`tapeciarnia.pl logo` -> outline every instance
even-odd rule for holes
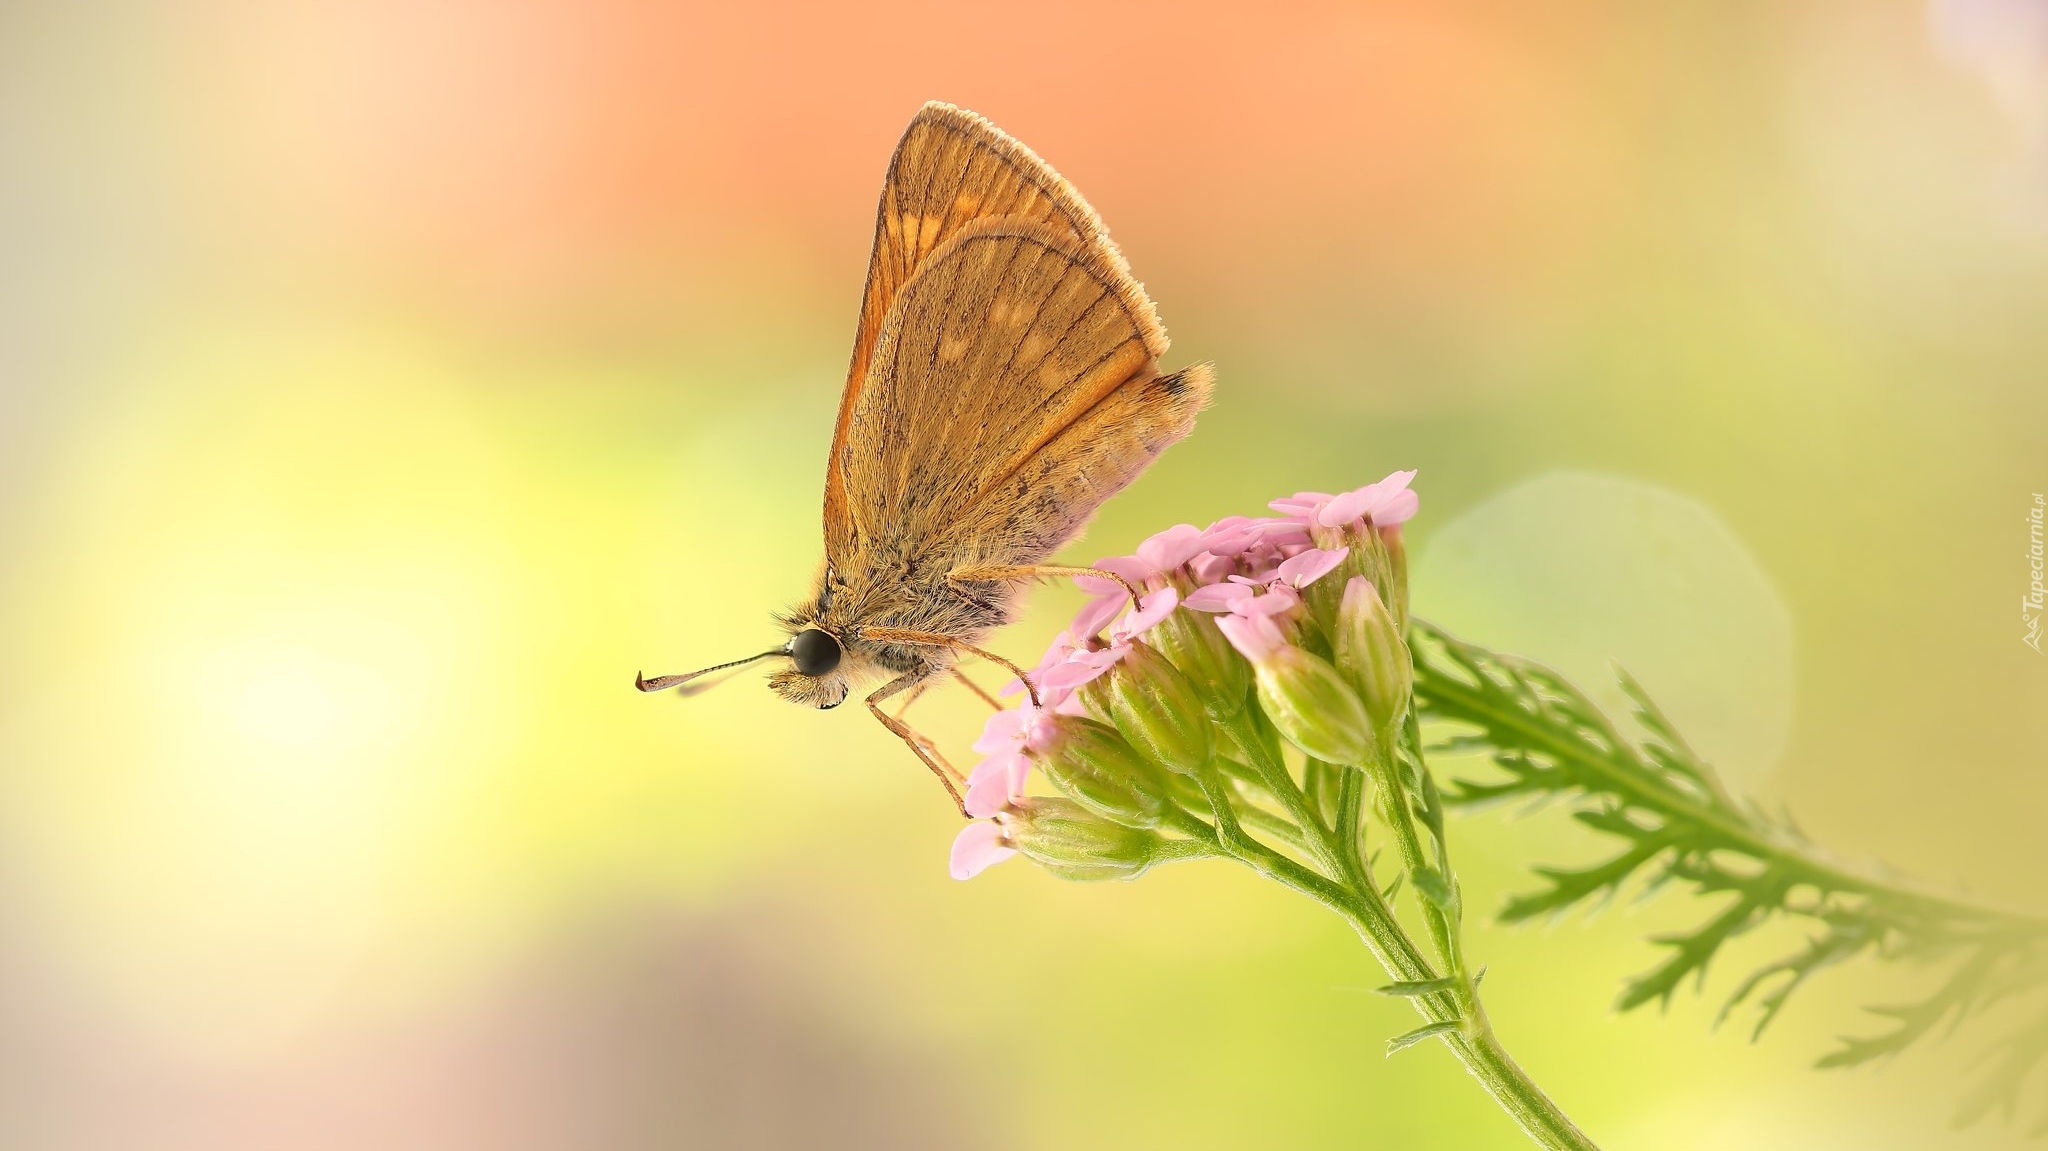
[[[2027,595],[2023,598],[2022,619],[2025,632],[2021,640],[2040,654],[2042,650],[2044,599],[2048,599],[2048,591],[2044,591],[2044,493],[2033,493],[2033,502],[2028,514],[2030,544],[2028,553],[2031,572],[2031,581]]]

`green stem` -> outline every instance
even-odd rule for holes
[[[1354,883],[1376,890],[1373,880],[1364,864],[1361,854],[1361,841],[1363,833],[1363,797],[1365,780],[1362,773],[1332,765],[1331,769],[1338,772],[1338,791],[1336,819],[1332,828],[1346,873]]]
[[[1292,823],[1282,816],[1253,803],[1246,802],[1238,804],[1237,813],[1242,824],[1258,832],[1269,835],[1303,855],[1309,855],[1312,851],[1309,839]]]
[[[1345,850],[1336,837],[1344,833],[1318,827],[1308,836],[1321,844],[1322,852],[1341,861],[1335,879],[1324,877],[1250,838],[1239,823],[1219,773],[1211,769],[1197,775],[1218,819],[1214,827],[1180,808],[1170,810],[1166,824],[1209,849],[1229,855],[1339,913],[1349,921],[1390,977],[1407,983],[1437,979],[1437,972],[1404,930],[1357,861],[1357,850]],[[1551,1151],[1599,1151],[1502,1048],[1468,980],[1454,990],[1408,997],[1428,1023],[1455,1022],[1459,1027],[1443,1036],[1454,1055],[1532,1140]],[[1358,810],[1362,787],[1353,786],[1350,809]],[[1340,790],[1340,812],[1347,808]]]
[[[1476,1026],[1449,1037],[1450,1046],[1467,1068],[1531,1139],[1544,1147],[1570,1151],[1598,1151],[1598,1146],[1565,1115],[1504,1049],[1482,1013],[1476,1017]]]
[[[1247,837],[1233,815],[1220,815],[1214,827],[1180,808],[1167,812],[1165,826],[1215,847],[1220,853],[1236,858],[1261,874],[1305,895],[1352,921],[1367,945],[1389,974],[1401,981],[1422,981],[1436,978],[1436,974],[1407,937],[1383,901],[1368,885],[1363,892],[1347,884],[1333,881]],[[1430,1017],[1434,1021],[1457,1017],[1451,1009]]]
[[[1173,862],[1207,858],[1227,857],[1227,853],[1223,851],[1212,841],[1205,841],[1199,838],[1185,839],[1162,839],[1155,847],[1151,862],[1155,866]]]
[[[1402,860],[1411,877],[1410,888],[1414,891],[1437,952],[1448,972],[1464,979],[1467,975],[1460,962],[1461,950],[1457,943],[1458,926],[1446,911],[1424,895],[1414,878],[1422,870],[1438,870],[1422,842],[1410,808],[1406,790],[1398,779],[1398,765],[1390,740],[1381,739],[1375,753],[1375,762],[1364,769],[1373,775],[1375,801],[1382,820],[1393,830]],[[1450,873],[1438,872],[1446,886],[1453,881]]]
[[[1197,776],[1214,809],[1216,821],[1214,828],[1182,810],[1168,812],[1167,826],[1201,837],[1203,832],[1224,852],[1268,876],[1327,904],[1341,897],[1341,888],[1322,874],[1270,848],[1245,832],[1221,779],[1212,772],[1204,771]]]
[[[1341,876],[1344,872],[1341,853],[1332,848],[1324,825],[1288,772],[1283,760],[1279,758],[1245,719],[1239,718],[1226,728],[1267,791],[1277,798],[1301,831],[1311,854],[1326,876]]]
[[[1506,1052],[1493,1029],[1472,984],[1462,974],[1456,989],[1435,995],[1411,997],[1419,1013],[1429,1022],[1458,1021],[1459,1029],[1444,1036],[1453,1053],[1533,1142],[1556,1151],[1597,1151],[1597,1147]],[[1368,879],[1363,892],[1347,887],[1348,902],[1340,909],[1371,943],[1376,914],[1392,919],[1383,902],[1365,895],[1373,890]],[[1401,979],[1428,978],[1430,967],[1412,941],[1400,933],[1395,962],[1381,961],[1390,973]]]
[[[1294,823],[1258,802],[1259,797],[1267,793],[1265,778],[1247,765],[1219,755],[1213,762],[1227,782],[1235,786],[1235,793],[1241,801],[1235,807],[1240,820],[1255,829],[1273,836],[1304,856],[1311,853],[1309,840]]]
[[[1393,831],[1403,863],[1411,873],[1432,865],[1416,829],[1405,798],[1406,793],[1395,778],[1391,766],[1384,763],[1360,769],[1360,775],[1371,774],[1375,806],[1381,818]]]

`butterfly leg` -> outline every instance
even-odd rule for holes
[[[877,642],[916,646],[939,647],[975,656],[1008,669],[1023,683],[1034,706],[1041,706],[1041,701],[1028,673],[1007,658],[973,646],[958,638],[942,634],[886,627],[864,626],[857,630],[861,638]]]
[[[931,679],[924,679],[907,689],[904,693],[904,698],[896,712],[896,719],[905,720],[909,708],[930,688]]]
[[[962,815],[970,819],[958,781],[958,773],[944,760],[930,740],[907,725],[899,718],[888,715],[880,706],[882,701],[907,690],[912,692],[912,703],[927,681],[921,673],[914,672],[897,677],[867,697],[866,706],[882,725],[905,742],[919,759],[938,779]]]
[[[977,697],[996,711],[1004,711],[1004,705],[956,667],[951,670],[951,676],[967,688]],[[904,720],[911,705],[922,697],[925,692],[931,685],[932,680],[926,680],[908,692],[906,698],[896,711],[896,718]]]
[[[956,667],[952,670],[954,677],[980,699],[996,711],[1004,711],[1004,706],[1001,702],[972,680]]]
[[[907,725],[907,713],[911,706],[922,697],[932,684],[933,680],[926,678],[919,681],[905,692],[903,701],[898,708],[895,715],[896,720]],[[909,729],[909,737],[914,744],[939,762],[956,779],[962,778],[957,770],[953,768],[930,739],[914,729]]]
[[[1142,593],[1124,577],[1104,569],[1064,565],[975,565],[954,570],[948,578],[956,582],[999,581],[1065,577],[1091,577],[1110,580],[1121,586],[1128,595],[1134,607],[1138,605]]]

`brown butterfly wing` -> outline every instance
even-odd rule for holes
[[[924,261],[969,223],[989,216],[1035,221],[1073,238],[1083,248],[1097,248],[1110,266],[1128,272],[1096,213],[1063,178],[1030,150],[976,114],[941,102],[930,102],[914,118],[893,154],[878,208],[876,233],[848,378],[842,398],[826,480],[824,520],[828,552],[846,546],[847,514],[846,478],[840,466],[852,412],[869,377],[868,367],[893,302]]]
[[[1021,464],[1010,477],[1012,503],[993,497],[960,514],[939,549],[962,556],[962,562],[1001,564],[1041,563],[1078,534],[1099,505],[1134,480],[1160,453],[1192,431],[1195,415],[1209,402],[1214,376],[1208,365],[1197,365],[1163,376],[1149,370],[1118,387]]]
[[[1188,431],[1209,390],[1205,369],[1160,377],[1155,360],[1167,344],[1147,296],[1112,255],[1059,227],[999,217],[966,223],[904,282],[886,316],[859,388],[846,412],[846,432],[831,465],[843,477],[848,537],[827,554],[843,571],[857,549],[868,565],[916,572],[931,562],[1033,563],[1071,539],[1094,509]]]

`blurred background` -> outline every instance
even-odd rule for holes
[[[1102,513],[1073,559],[1130,551],[1149,532],[1419,467],[1423,514],[1410,526],[1417,610],[1482,643],[1550,660],[1591,685],[1625,663],[1738,784],[1840,852],[2038,911],[2048,870],[2048,661],[2021,643],[2027,507],[2048,484],[2048,7],[2035,0],[1501,6],[1416,0],[1320,5],[697,5],[614,0],[259,0],[166,6],[99,1],[0,8],[0,1144],[46,1149],[1065,1148],[1520,1148],[1522,1139],[1441,1049],[1380,1054],[1413,1021],[1339,921],[1221,863],[1164,870],[1131,885],[1067,885],[1016,863],[958,885],[943,865],[958,820],[905,749],[859,712],[796,712],[745,675],[695,699],[636,695],[629,680],[756,652],[816,569],[821,472],[889,149],[922,100],[941,97],[985,113],[1058,166],[1101,211],[1172,328],[1171,365],[1214,360],[1221,394],[1198,431]],[[2017,1128],[1945,1129],[1981,1034],[1853,1075],[1808,1070],[1837,1034],[1878,1028],[1859,1008],[1912,990],[1910,973],[1845,972],[1812,988],[1757,1046],[1699,997],[1622,1018],[1609,1010],[1622,978],[1655,960],[1642,937],[1704,913],[1671,896],[1543,930],[1472,929],[1506,1044],[1610,1148],[2017,1148]],[[1560,817],[1483,814],[1454,825],[1469,901],[1494,907],[1536,861],[1580,862],[1600,849]],[[997,647],[1035,657],[1079,598],[1048,587]],[[940,692],[920,714],[966,760],[978,704]]]

